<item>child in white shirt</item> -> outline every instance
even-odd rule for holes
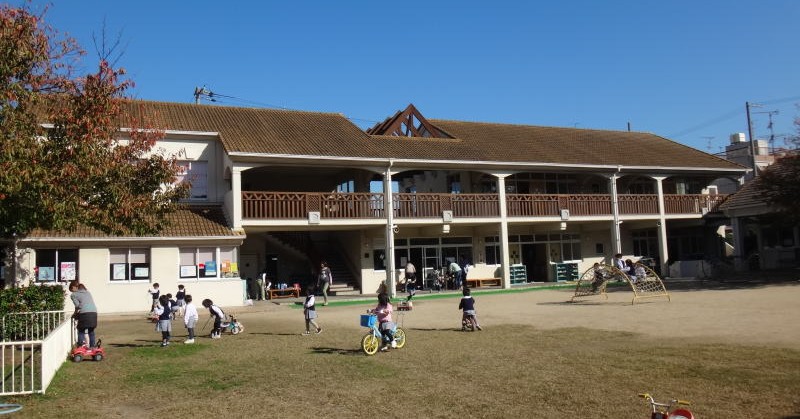
[[[195,340],[194,330],[199,317],[196,307],[192,302],[192,295],[185,295],[184,299],[185,303],[184,310],[184,323],[187,329],[188,333],[188,339],[183,342],[186,344],[193,344]]]

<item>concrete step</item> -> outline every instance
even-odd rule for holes
[[[361,292],[358,290],[350,288],[351,289],[343,290],[329,291],[328,295],[335,296],[339,296],[346,295],[350,296],[361,295]]]
[[[359,295],[360,291],[352,286],[348,284],[344,283],[335,283],[329,288],[328,293],[330,295]]]

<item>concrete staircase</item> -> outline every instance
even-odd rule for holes
[[[357,289],[347,283],[337,282],[334,275],[334,284],[328,289],[328,294],[332,296],[353,295],[359,295],[362,293]]]

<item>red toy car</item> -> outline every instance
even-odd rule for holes
[[[70,356],[74,362],[80,362],[84,359],[92,359],[95,361],[101,361],[105,357],[105,353],[104,349],[101,345],[101,340],[98,340],[95,347],[90,347],[86,344],[82,346],[77,347],[71,352]]]
[[[413,309],[413,305],[411,301],[401,301],[398,303],[397,310],[402,311],[410,311]]]

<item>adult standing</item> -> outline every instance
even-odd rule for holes
[[[405,271],[405,283],[406,291],[408,294],[407,301],[411,300],[416,292],[416,270],[414,265],[410,261],[406,264]]]
[[[323,302],[323,306],[328,306],[328,297],[327,293],[329,288],[332,284],[332,274],[330,269],[325,261],[322,260],[318,277],[317,286],[322,292],[324,300]]]
[[[71,317],[77,321],[77,347],[84,346],[84,334],[89,334],[89,347],[95,347],[96,343],[95,336],[95,329],[97,326],[97,309],[92,297],[84,285],[77,280],[70,281],[68,289],[72,293],[70,297],[76,309]]]
[[[449,265],[448,271],[453,275],[454,283],[454,289],[460,289],[462,282],[462,275],[463,271],[457,262],[454,259]]]
[[[462,271],[461,278],[462,276],[462,287],[466,287],[467,283],[466,283],[470,266],[470,262],[469,261],[465,255],[461,255],[459,265],[461,267]]]
[[[256,290],[254,298],[260,301],[263,299],[264,273],[260,273],[256,279]]]

